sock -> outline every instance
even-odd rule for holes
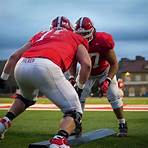
[[[12,121],[16,116],[11,112],[6,112],[8,113],[4,116],[6,117],[10,120]]]
[[[125,119],[123,117],[122,119],[118,119],[119,123],[124,123],[125,125]]]
[[[68,138],[69,134],[64,130],[59,130],[57,134],[58,135],[62,136],[66,138]]]

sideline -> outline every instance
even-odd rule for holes
[[[112,109],[110,105],[108,104],[86,104],[85,111],[112,111]],[[28,110],[48,110],[55,111],[59,111],[59,109],[53,104],[36,104],[32,106],[27,109]],[[124,105],[123,107],[124,111],[148,111],[148,105],[139,105],[135,104],[137,105]],[[0,104],[0,110],[8,110],[10,108],[11,104]]]

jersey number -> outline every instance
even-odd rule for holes
[[[98,68],[99,66],[99,53],[89,53],[90,57],[92,61],[92,68]],[[93,61],[94,61],[94,62],[93,63]]]
[[[44,39],[48,34],[48,33],[52,32],[50,31],[52,30],[48,31],[41,36],[36,42],[38,42]],[[53,35],[50,36],[50,38],[53,38],[54,37],[54,33],[55,34],[59,34],[62,30],[56,30],[53,34]]]

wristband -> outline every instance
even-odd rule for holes
[[[85,86],[85,84],[81,84],[78,80],[76,83],[76,86],[77,84],[78,88],[83,89]]]
[[[7,74],[3,72],[2,71],[1,77],[3,80],[7,80],[9,78],[9,74]]]
[[[85,86],[85,84],[80,83],[79,80],[79,74],[76,79],[76,86],[77,84],[78,88],[83,89]]]

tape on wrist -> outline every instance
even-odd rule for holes
[[[7,80],[9,78],[9,74],[7,74],[3,72],[2,71],[1,77],[3,80]]]
[[[85,86],[85,84],[80,83],[79,80],[80,76],[78,75],[76,79],[76,86],[77,84],[78,88],[83,89]]]
[[[76,86],[77,84],[78,88],[83,89],[85,86],[85,84],[81,84],[78,80],[76,83]]]

